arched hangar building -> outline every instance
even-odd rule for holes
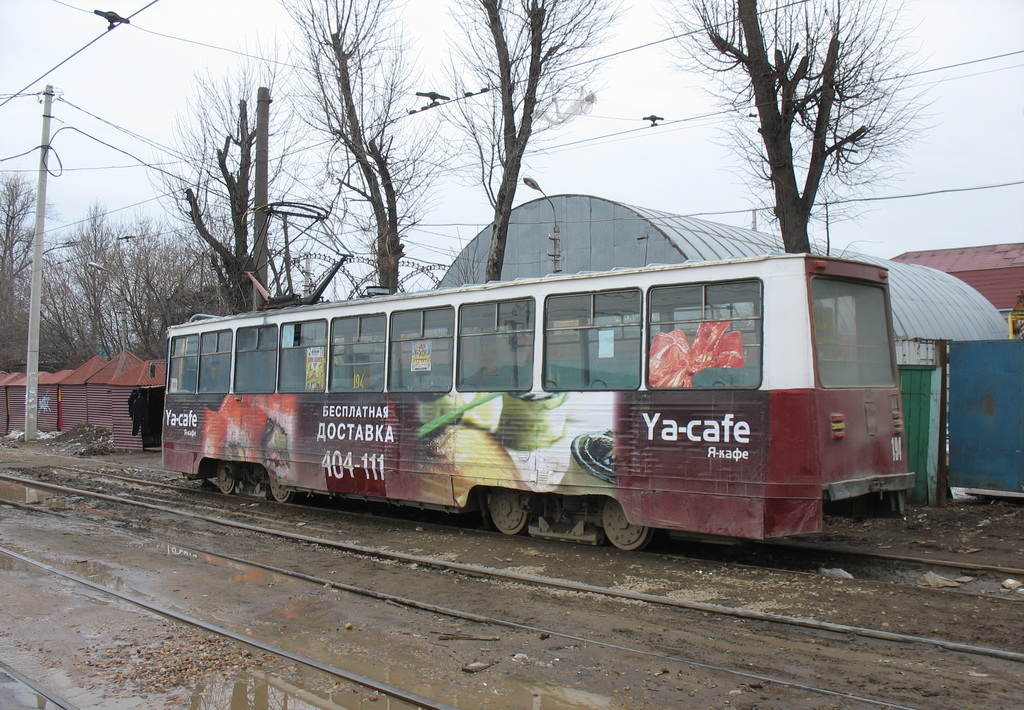
[[[760,255],[785,251],[776,236],[695,218],[678,216],[587,195],[557,195],[534,200],[516,207],[511,214],[502,280],[541,276],[558,271],[564,274],[641,266],[652,263],[675,263]],[[918,343],[934,340],[984,340],[1006,338],[1006,324],[997,309],[979,292],[956,277],[928,267],[846,252],[843,256],[879,264],[889,270],[894,329],[901,344],[898,355],[902,362],[914,362],[922,355]],[[441,282],[441,288],[483,282],[492,228],[487,227],[471,240],[454,261]]]

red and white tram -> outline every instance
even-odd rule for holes
[[[613,544],[626,550],[645,546],[655,529],[755,539],[821,531],[826,501],[871,501],[899,511],[915,476],[908,471],[885,270],[873,265],[806,254],[757,257],[547,277],[202,319],[171,328],[163,431],[165,468],[215,480],[225,493],[241,485],[287,501],[296,491],[356,497],[457,511],[483,510],[501,531]]]

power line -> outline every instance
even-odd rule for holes
[[[96,42],[108,34],[112,30],[126,23],[112,23],[105,32],[101,34],[45,72],[14,94],[21,94],[35,84],[72,59]],[[126,19],[130,20],[160,0],[153,0],[142,8],[131,15]],[[0,103],[0,109],[15,97],[13,95]]]
[[[61,132],[67,130],[74,131],[92,140],[127,156],[137,161],[142,165],[156,171],[164,174],[176,180],[181,177],[162,169],[155,164],[149,163],[129,152],[119,148],[73,126],[63,126],[54,133],[54,138]]]
[[[127,135],[151,146],[171,154],[183,160],[188,159],[183,154],[174,149],[114,123],[82,108],[62,97],[58,97],[57,101],[64,103],[73,108]]]

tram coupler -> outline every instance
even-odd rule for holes
[[[561,524],[557,523],[553,524],[543,517],[538,517],[529,524],[529,534],[534,537],[571,541],[595,546],[603,543],[604,537],[603,531],[595,525],[580,521],[573,524],[567,523]]]

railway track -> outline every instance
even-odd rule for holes
[[[212,633],[266,653],[289,660],[371,690],[403,703],[410,708],[421,708],[425,710],[456,710],[452,705],[427,698],[392,684],[384,683],[340,667],[322,662],[316,659],[267,642],[252,634],[240,633],[163,605],[156,604],[136,594],[127,593],[95,582],[87,577],[75,574],[21,553],[0,546],[0,554],[64,579],[121,600],[141,609],[149,611],[171,620],[205,632]],[[71,709],[72,705],[60,705]]]
[[[174,544],[178,553],[189,552],[195,557],[216,557],[219,561],[263,570],[312,585],[318,589],[328,587],[373,598],[388,603],[450,617],[462,621],[538,634],[542,637],[558,637],[565,641],[606,647],[619,652],[656,660],[660,663],[684,664],[701,671],[725,674],[755,685],[766,684],[801,693],[808,693],[846,703],[851,707],[915,708],[916,706],[794,681],[790,679],[702,662],[696,659],[670,655],[620,643],[611,643],[558,629],[538,626],[507,619],[473,613],[447,606],[442,606],[406,596],[393,595],[245,558],[227,557],[219,553],[146,536],[168,545]],[[241,634],[131,594],[116,590],[21,553],[0,547],[0,553],[64,578],[118,598],[166,617],[300,663],[410,703],[413,707],[434,708],[449,708],[446,704],[427,700],[421,697],[295,653],[267,643],[249,633]],[[545,584],[588,593],[662,604],[667,601],[644,595],[632,595],[585,585],[552,584],[550,579]],[[108,524],[92,521],[90,525],[123,535],[123,528],[113,528]],[[839,633],[849,633],[849,629],[827,629]],[[972,649],[948,649],[969,653],[977,652]],[[481,576],[491,570],[472,570]],[[890,640],[905,641],[894,636]],[[325,541],[316,541],[323,546]]]
[[[753,611],[746,608],[681,600],[664,595],[631,592],[607,586],[589,585],[568,580],[504,571],[490,567],[450,562],[416,555],[404,554],[364,545],[340,544],[335,540],[311,534],[308,526],[300,533],[266,528],[264,508],[278,507],[259,505],[259,515],[252,509],[237,508],[232,513],[233,517],[242,516],[250,521],[263,519],[262,523],[221,520],[218,524],[233,526],[237,529],[288,537],[295,540],[401,562],[408,565],[430,566],[463,574],[496,578],[521,584],[542,585],[559,589],[613,597],[633,601],[687,609],[706,613],[780,624],[802,626],[809,629],[847,634],[860,637],[919,644],[971,653],[979,653],[1016,661],[1020,660],[1018,650],[994,647],[985,647],[916,634],[896,633],[886,629],[868,628],[845,624]],[[119,476],[115,480],[133,485],[148,485],[152,482],[131,477]],[[243,499],[227,499],[215,494],[214,499],[220,504],[227,501],[244,506]],[[132,501],[133,505],[166,507],[166,501],[159,503]],[[66,493],[77,495],[92,495],[88,491],[65,489]],[[165,511],[180,516],[181,510],[169,509]],[[281,525],[281,518],[277,518],[272,524]],[[95,475],[96,471],[86,470],[89,475]],[[183,488],[194,493],[194,489]]]
[[[23,674],[0,659],[0,707],[15,707],[15,703],[20,703],[21,697],[26,695],[35,696],[34,700],[37,706],[45,708],[52,706],[61,710],[79,710],[78,706],[63,698],[60,694]]]
[[[966,561],[850,549],[845,547],[806,543],[794,540],[778,541],[748,542],[745,547],[746,552],[736,554],[734,547],[714,545],[689,546],[683,557],[735,563],[763,569],[815,572],[823,567],[830,567],[852,560],[861,565],[872,562],[901,563],[907,566],[901,572],[899,584],[915,584],[914,580],[934,568],[988,574],[986,590],[997,588],[1001,580],[1010,577],[1024,577],[1024,568],[1013,566],[995,565]],[[223,495],[214,489],[204,489],[77,466],[63,466],[65,470],[108,479],[137,486],[166,489],[186,494],[209,496],[213,499],[223,500]],[[951,586],[939,588],[948,593],[979,594],[969,589]],[[333,511],[340,516],[356,516],[361,515],[350,511]],[[266,509],[295,504],[279,504],[267,500]],[[168,472],[158,469],[149,469],[153,474],[166,476]],[[766,561],[764,552],[769,552],[772,559]],[[875,577],[867,577],[873,581],[883,581]],[[672,556],[680,553],[668,552]],[[124,467],[134,470],[138,467]]]

